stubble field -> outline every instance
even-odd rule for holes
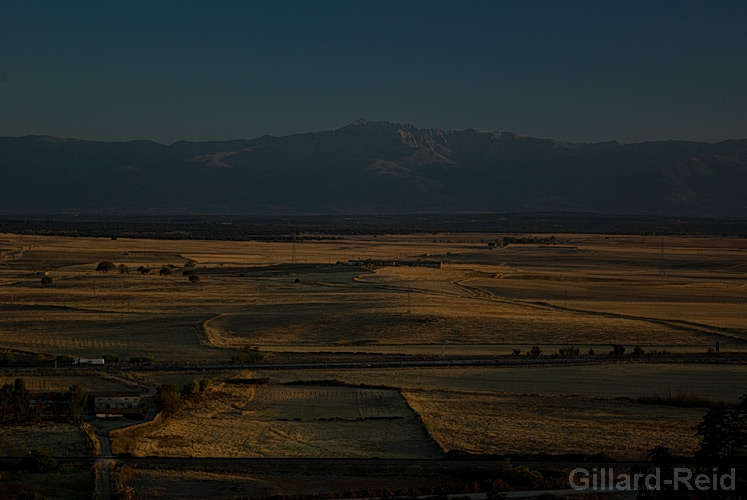
[[[515,245],[489,249],[486,243],[501,235],[352,236],[333,241],[308,241],[292,243],[128,240],[0,235],[0,348],[70,356],[152,356],[156,362],[225,362],[248,346],[259,347],[273,363],[273,353],[293,353],[310,364],[333,353],[425,356],[430,360],[446,356],[503,355],[538,344],[546,357],[567,345],[606,354],[613,344],[679,353],[704,353],[718,342],[722,351],[740,353],[747,351],[747,249],[741,239],[580,235],[558,235],[556,245]],[[743,365],[652,365],[625,355],[618,364],[552,367],[427,368],[270,372],[271,384],[250,395],[248,389],[224,388],[154,430],[136,452],[190,456],[431,456],[418,416],[443,448],[485,453],[530,452],[602,452],[621,457],[640,457],[650,445],[665,444],[686,452],[696,446],[691,428],[705,410],[642,405],[626,398],[672,394],[696,395],[732,402],[746,390],[747,371]],[[347,266],[347,259],[441,260],[443,268]],[[298,389],[278,384],[303,379],[391,386],[377,391],[349,388]],[[384,419],[363,419],[379,396],[389,410]],[[130,273],[94,271],[101,260],[126,265]],[[190,260],[200,281],[192,284],[182,273]],[[47,271],[54,282],[44,287],[34,271]],[[158,275],[163,265],[170,268],[170,276]],[[136,272],[139,266],[149,267],[150,275]],[[381,436],[401,436],[390,442]]]
[[[414,414],[397,390],[313,385],[277,385],[245,387],[224,384],[208,392],[208,396],[161,424],[139,435],[135,446],[127,451],[139,456],[221,457],[372,458],[439,458],[440,450],[429,440]]]

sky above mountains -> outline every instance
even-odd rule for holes
[[[171,1],[18,1],[3,2],[0,18],[0,135],[42,134],[98,140],[149,139],[165,143],[181,140],[223,140],[338,128],[357,119],[384,120],[445,129],[482,128],[580,142],[619,140],[626,142],[673,139],[712,141],[747,137],[747,29],[747,2],[739,1],[444,1],[432,0],[223,2]]]

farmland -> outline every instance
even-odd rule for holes
[[[209,378],[211,388],[172,415],[144,425],[111,433],[113,451],[135,457],[260,458],[432,459],[458,453],[475,455],[600,454],[617,459],[643,459],[653,446],[667,446],[675,453],[692,454],[699,445],[693,430],[706,408],[645,404],[639,398],[662,396],[732,405],[745,391],[747,342],[747,250],[738,238],[666,237],[569,234],[555,237],[554,244],[487,245],[501,238],[501,234],[348,235],[339,239],[284,241],[188,241],[0,235],[0,356],[2,385],[22,376],[31,390],[61,391],[76,383],[90,392],[115,392],[134,387],[128,379],[154,388]],[[166,497],[157,472],[134,468],[127,480],[136,487]],[[249,492],[310,491],[298,484],[285,490],[268,478],[234,477]],[[443,268],[347,265],[349,260],[441,261]],[[52,444],[50,449],[82,453],[80,435],[70,430],[70,444],[31,427],[27,431]],[[104,357],[120,360],[100,368],[71,368],[70,357]],[[221,471],[209,470],[183,479],[220,484]],[[265,366],[235,364],[238,358],[260,352]],[[10,449],[21,438],[7,432],[0,439]],[[459,366],[458,361],[474,359],[490,362],[482,366]],[[101,261],[115,264],[108,272],[95,271]],[[231,383],[231,379],[264,381],[251,385]],[[371,363],[390,360],[395,365],[383,368]],[[344,368],[333,366],[340,360],[351,364]],[[613,357],[613,346],[625,348]]]
[[[155,456],[215,457],[220,456],[245,457],[353,458],[437,458],[440,454],[438,447],[431,443],[413,413],[397,391],[388,389],[288,385],[248,388],[225,385],[211,392],[205,399],[162,425],[139,436],[133,449],[127,450],[135,455]]]

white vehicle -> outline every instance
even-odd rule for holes
[[[106,361],[102,358],[84,358],[74,357],[72,365],[104,365]]]

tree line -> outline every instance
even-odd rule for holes
[[[87,404],[88,398],[81,386],[74,384],[69,387],[68,391],[53,393],[40,393],[36,395],[38,399],[33,406],[31,402],[34,398],[32,394],[27,388],[23,379],[17,378],[13,384],[5,384],[0,390],[0,424],[18,424],[26,422],[39,422],[45,416],[51,416],[58,419],[63,419],[73,422],[81,421],[84,408]]]

